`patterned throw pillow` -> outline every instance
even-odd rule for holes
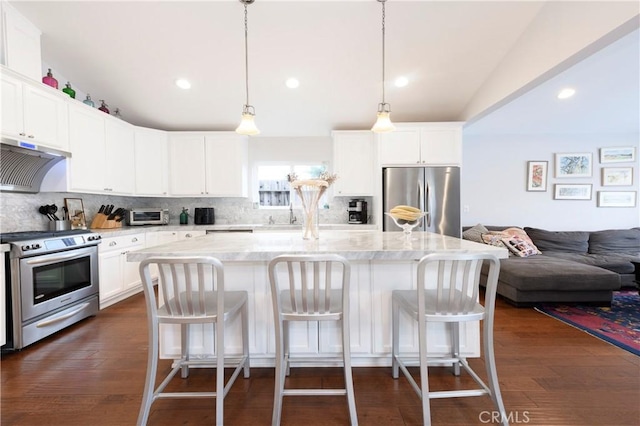
[[[501,239],[511,236],[501,231],[489,231],[485,233],[481,234],[482,241],[486,244],[493,246],[499,247],[506,248],[506,246]]]
[[[482,238],[482,234],[488,232],[487,228],[481,224],[478,224],[468,229],[462,233],[462,238],[467,240],[480,243],[484,243]]]
[[[532,248],[534,252],[533,254],[541,254],[541,252],[535,245],[531,239],[523,229],[515,227],[511,227],[513,228],[508,228],[503,231],[507,236],[514,236],[526,242],[528,246]],[[524,257],[526,256],[521,256]]]
[[[517,235],[514,235],[502,238],[502,241],[507,248],[513,253],[517,256],[522,257],[526,257],[534,255],[539,254],[537,247],[530,242],[524,239]]]

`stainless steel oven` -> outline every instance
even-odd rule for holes
[[[0,236],[2,242],[11,243],[11,249],[5,261],[8,267],[6,288],[7,292],[7,344],[1,348],[5,351],[20,349],[89,316],[95,315],[99,311],[98,245],[101,236],[85,230],[77,231],[47,232],[4,234]]]

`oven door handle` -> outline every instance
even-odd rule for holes
[[[86,253],[80,254],[74,252],[69,254],[50,256],[38,257],[26,260],[27,265],[49,264],[55,262],[67,260],[75,258],[79,258],[87,255]]]
[[[67,319],[75,315],[88,307],[91,303],[84,303],[72,311],[51,319],[37,323],[36,326],[39,327],[45,327]]]

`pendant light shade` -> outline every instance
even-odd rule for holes
[[[389,104],[385,102],[385,20],[386,16],[385,11],[385,4],[386,0],[376,0],[382,4],[382,102],[378,104],[377,120],[371,130],[376,133],[386,133],[395,130],[395,127],[391,121],[390,116],[391,109]]]
[[[239,0],[244,6],[244,19],[245,41],[245,78],[246,102],[243,107],[242,118],[240,125],[236,129],[236,133],[244,135],[256,135],[260,133],[254,122],[255,114],[254,107],[249,104],[249,77],[248,54],[248,19],[247,6],[255,1],[253,0]]]

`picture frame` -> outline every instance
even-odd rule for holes
[[[602,186],[631,186],[633,183],[633,167],[607,167],[602,169]]]
[[[540,191],[542,192],[547,191],[547,183],[548,165],[548,161],[528,161],[527,166],[527,191]]]
[[[600,163],[603,164],[610,163],[631,162],[635,161],[635,147],[630,146],[628,147],[612,147],[600,148]]]
[[[555,153],[555,174],[556,178],[567,178],[592,177],[592,153],[582,152],[584,153]]]
[[[554,200],[592,200],[592,184],[555,184],[554,189]]]
[[[80,198],[64,198],[65,206],[67,210],[68,214],[68,219],[71,223],[71,229],[87,229],[86,222],[86,218],[83,205],[83,200]]]
[[[599,191],[598,196],[597,207],[636,207],[637,192],[635,191]]]

